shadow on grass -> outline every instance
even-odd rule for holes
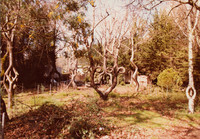
[[[84,102],[76,100],[66,106],[59,107],[53,104],[47,103],[44,104],[37,109],[28,112],[18,117],[13,118],[6,126],[5,131],[5,138],[11,139],[24,138],[39,138],[37,139],[44,138],[77,138],[75,139],[98,137],[109,133],[109,127],[105,125],[103,120],[100,116],[100,108],[96,105],[94,101]]]
[[[141,100],[139,96],[134,96],[132,97],[114,97],[116,103],[116,99],[118,103],[119,104],[115,104],[116,107],[116,105],[121,109],[127,109],[127,107],[132,109],[135,110],[139,110],[144,111],[142,110],[152,111],[162,115],[163,116],[174,117],[176,112],[179,111],[187,111],[187,106],[188,102],[187,99],[183,100],[184,99],[178,100],[171,100],[171,99],[167,97],[165,98],[149,99]],[[112,105],[112,103],[109,104]]]
[[[111,96],[109,101],[105,103],[104,103],[100,101],[99,103],[100,107],[102,107],[105,112],[105,116],[109,118],[106,118],[111,120],[115,119],[114,123],[119,124],[118,119],[121,123],[118,125],[134,125],[136,124],[148,126],[163,127],[162,123],[167,125],[170,121],[169,119],[173,118],[175,120],[182,121],[189,126],[189,122],[196,123],[198,122],[198,116],[192,115],[192,118],[188,118],[186,117],[187,113],[187,99],[182,99],[171,97],[156,98],[152,99],[147,99],[149,98],[143,99],[142,100],[140,96],[126,97],[128,96],[121,97],[115,96]],[[187,120],[184,120],[185,116]],[[197,114],[199,113],[198,111]]]
[[[64,126],[64,125],[68,124],[71,118],[70,119],[70,114],[68,110],[54,105],[52,104],[45,104],[43,105],[37,109],[24,114],[19,117],[12,118],[10,123],[8,123],[5,129],[5,138],[11,139],[24,138],[30,138],[28,137],[35,138],[55,138],[60,132]]]

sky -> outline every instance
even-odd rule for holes
[[[99,37],[98,36],[96,32],[102,32],[102,29],[103,27],[105,31],[105,23],[103,22],[107,22],[108,24],[112,24],[112,18],[117,18],[118,22],[124,20],[124,17],[126,13],[126,10],[125,5],[129,4],[130,1],[128,0],[94,0],[95,2],[95,24],[97,24],[101,19],[107,15],[106,12],[108,12],[110,14],[108,18],[106,18],[106,20],[100,23],[95,29],[95,37]],[[89,22],[92,26],[93,18],[93,8],[89,3],[88,5],[88,11],[87,9],[85,20],[89,21]],[[147,19],[148,17],[151,21],[152,12],[151,14],[147,13],[143,14],[145,13],[140,12],[138,15],[142,17]],[[129,13],[129,15],[131,11],[130,9]],[[59,45],[63,45],[65,44],[61,44]],[[132,9],[133,11],[135,10],[133,9]],[[65,30],[63,29],[62,29],[63,31]],[[163,8],[162,6],[161,8]]]
[[[112,13],[114,11],[118,13],[118,16],[124,12],[124,4],[125,6],[127,2],[124,1],[124,2],[121,0],[96,0],[95,3],[95,10],[97,17],[99,14],[103,14],[106,15],[106,9],[108,13],[112,15],[109,16],[113,16]],[[92,24],[92,17],[93,13],[92,6],[90,5],[88,5],[88,11],[86,13],[86,20],[89,20]],[[97,19],[98,21],[98,18]]]

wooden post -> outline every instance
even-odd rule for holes
[[[3,112],[2,117],[2,139],[4,139],[4,131],[5,119],[5,112]]]
[[[37,85],[37,94],[39,94],[39,85]]]
[[[50,95],[51,93],[52,95],[52,91],[51,88],[52,90],[51,83],[50,84]]]
[[[35,99],[35,93],[34,96],[34,108],[36,106]]]

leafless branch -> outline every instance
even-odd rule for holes
[[[169,13],[168,14],[169,16],[171,12],[175,9],[182,5],[182,3],[179,4],[170,9]]]

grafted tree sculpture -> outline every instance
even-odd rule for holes
[[[135,69],[135,70],[131,76],[131,81],[134,81],[136,85],[135,91],[138,92],[139,88],[138,75],[137,76],[138,68],[136,64],[135,64],[133,60],[134,58],[135,49],[134,48],[134,41],[132,36],[131,38],[131,56],[130,60],[131,64]]]
[[[14,20],[12,27],[9,26],[11,25],[8,25],[10,18],[9,20],[9,16],[8,16],[4,27],[2,29],[1,28],[3,37],[6,41],[7,49],[6,56],[8,53],[8,63],[9,63],[7,68],[4,74],[3,79],[3,84],[5,89],[8,94],[8,107],[11,108],[12,108],[13,104],[13,97],[14,93],[15,83],[17,80],[19,74],[18,73],[14,65],[13,54],[14,43],[17,20],[17,16]]]
[[[190,16],[192,15],[189,15],[188,18],[188,57],[189,65],[188,69],[189,77],[189,82],[188,86],[186,90],[186,95],[188,99],[188,107],[189,113],[194,113],[194,102],[196,95],[196,90],[194,86],[193,68],[193,47],[194,35],[194,31],[197,25],[199,17],[199,12],[197,9],[195,17],[195,21],[193,27],[192,26],[192,20]]]
[[[118,63],[119,51],[123,38],[126,34],[129,28],[128,24],[127,23],[127,13],[125,16],[124,20],[119,21],[119,20],[114,17],[113,18],[109,20],[105,20],[109,15],[108,11],[107,13],[106,11],[107,15],[103,18],[95,25],[94,19],[95,17],[95,12],[93,12],[93,29],[91,35],[91,39],[85,39],[85,42],[88,53],[88,57],[90,64],[90,73],[91,85],[103,100],[107,100],[108,98],[109,93],[116,87],[117,83],[117,78],[120,73],[124,73],[125,72],[125,68],[123,67],[119,67]],[[94,30],[97,25],[104,20],[103,24],[104,23],[101,29],[98,33],[99,37],[99,41],[102,46],[102,52],[100,52],[94,48],[93,44],[94,40]],[[110,82],[107,88],[103,89],[101,87],[97,81],[99,81],[105,77],[105,76],[109,77]],[[93,54],[94,51],[98,53],[102,59],[97,64],[95,61]],[[98,78],[96,82],[96,77]],[[95,7],[92,8],[95,9]]]

